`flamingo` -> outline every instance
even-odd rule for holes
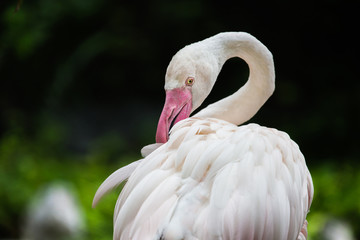
[[[156,143],[142,148],[143,158],[117,170],[105,180],[96,193],[93,202],[94,207],[102,196],[125,180],[128,180],[121,192],[116,204],[113,217],[114,225],[113,239],[190,239],[266,239],[283,240],[307,239],[307,223],[306,219],[313,197],[313,183],[303,155],[298,146],[285,132],[251,123],[246,125],[241,125],[253,116],[273,93],[275,86],[275,74],[272,53],[258,40],[246,32],[224,32],[185,47],[174,55],[167,69],[165,80],[166,100],[158,124],[156,135]],[[231,57],[240,57],[248,64],[250,71],[248,82],[233,94],[212,104],[190,117],[191,113],[198,108],[210,92],[224,63]]]

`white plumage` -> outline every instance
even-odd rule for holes
[[[306,216],[309,210],[313,194],[312,180],[303,156],[296,143],[292,141],[286,133],[254,124],[237,126],[252,117],[272,93],[274,82],[274,70],[271,53],[257,40],[247,33],[223,33],[186,47],[175,55],[168,68],[165,87],[168,96],[158,126],[157,141],[167,143],[153,145],[144,149],[146,157],[113,173],[100,187],[94,199],[94,205],[107,192],[129,177],[117,201],[114,213],[114,240],[123,239],[256,239],[293,240],[307,238],[307,228]],[[246,85],[232,95],[206,108],[191,118],[186,118],[208,95],[224,62],[229,58],[235,56],[241,57],[250,65],[250,78]],[[171,130],[170,138],[167,133],[172,123],[176,123]]]

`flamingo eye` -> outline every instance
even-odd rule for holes
[[[188,77],[185,82],[186,85],[188,86],[192,86],[194,84],[195,80],[193,77]]]

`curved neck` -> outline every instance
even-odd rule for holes
[[[200,117],[211,117],[221,119],[239,125],[252,118],[261,107],[272,94],[275,87],[275,75],[273,59],[270,51],[259,41],[254,37],[249,34],[241,32],[232,32],[230,33],[222,33],[208,39],[208,50],[212,52],[218,61],[220,71],[221,67],[229,58],[236,57],[242,58],[248,65],[250,70],[249,78],[245,85],[233,94],[221,100],[210,105],[193,116]]]

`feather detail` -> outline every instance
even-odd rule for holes
[[[143,158],[147,157],[150,154],[157,149],[162,145],[164,144],[162,143],[156,143],[152,144],[145,146],[141,149],[141,154]]]
[[[141,160],[139,160],[134,162],[119,169],[110,175],[100,186],[95,194],[92,205],[92,207],[95,207],[101,198],[107,193],[118,186],[119,185],[124,181],[129,178],[129,177],[139,164],[140,164]]]

